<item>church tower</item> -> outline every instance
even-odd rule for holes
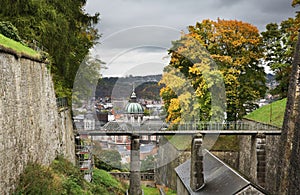
[[[142,106],[142,105],[137,102],[137,98],[135,93],[134,90],[133,91],[130,98],[129,103],[126,105],[125,110],[125,114],[128,122],[134,123],[138,123],[138,124],[142,122],[144,114],[144,110]]]

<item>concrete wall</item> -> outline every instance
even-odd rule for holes
[[[189,193],[185,186],[182,182],[180,178],[178,176],[177,179],[177,194],[184,195],[189,195]]]
[[[262,187],[272,194],[276,194],[276,180],[278,168],[278,152],[280,139],[280,135],[266,135],[264,142],[265,142],[263,156],[261,156],[261,151],[258,151],[261,146],[258,146],[260,140],[259,136],[249,136],[251,135],[243,136],[239,135],[239,148],[240,148],[238,160],[238,165],[237,170],[239,171],[254,183]],[[257,123],[257,122],[245,119],[245,122],[250,123]],[[229,161],[229,164],[235,168],[235,164],[231,164]],[[257,160],[260,159],[260,162]],[[264,177],[262,180],[262,176]]]
[[[251,136],[239,136],[239,144],[240,142],[239,150],[240,148],[239,157],[239,165],[238,170],[240,171],[250,179],[252,180],[250,181],[256,181],[256,166],[257,160],[256,162],[255,145],[255,137]]]
[[[266,136],[265,153],[265,163],[266,165],[264,171],[265,181],[261,183],[258,179],[257,171],[258,166],[256,142],[254,136],[239,136],[240,141],[239,164],[238,170],[246,176],[253,182],[263,187],[272,194],[276,194],[275,189],[276,191],[276,176],[278,168],[278,164],[277,159],[278,149],[280,138],[280,136]]]
[[[177,180],[177,176],[175,170],[176,167],[183,163],[188,159],[189,159],[191,155],[190,150],[185,151],[181,151],[179,150],[170,143],[168,141],[165,137],[160,137],[159,142],[157,161],[156,168],[157,166],[156,175],[156,179],[155,179],[157,184],[166,186],[174,190],[176,190]]]
[[[221,151],[211,150],[210,152],[220,159],[221,160],[232,167],[232,168],[237,169],[238,169],[239,165],[239,152],[237,151]]]
[[[155,187],[155,182],[154,177],[155,179],[155,173],[153,172],[142,172],[140,173],[141,179],[141,185],[142,185],[148,186]],[[130,172],[110,172],[110,174],[120,181],[125,183],[129,185],[130,176]]]
[[[280,140],[280,136],[267,136],[266,139],[266,182],[265,189],[271,193],[273,194],[277,194],[276,189],[276,178],[278,173],[277,172],[279,168],[279,164],[278,162],[279,156],[278,158],[279,150],[278,152]]]
[[[26,166],[28,162],[36,162],[47,165],[59,154],[62,154],[75,163],[74,144],[74,140],[71,117],[68,111],[58,113],[56,105],[56,100],[52,80],[45,64],[31,60],[22,58],[17,58],[13,55],[1,52],[0,55],[0,146],[0,194],[8,194],[14,190],[19,176]]]

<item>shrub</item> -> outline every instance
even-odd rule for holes
[[[84,179],[83,174],[79,169],[79,168],[75,166],[69,161],[63,158],[63,156],[58,156],[51,164],[50,166],[54,172],[59,173],[57,174],[62,174],[66,177],[68,177],[70,178],[75,182],[82,187],[84,187],[84,183],[85,183]]]
[[[103,170],[98,169],[94,169],[93,174],[93,178],[92,183],[96,185],[96,186],[100,186],[99,185],[103,187],[103,191],[102,194],[120,195],[125,193],[126,189],[125,189],[126,187],[124,186],[112,176],[107,172]]]
[[[81,186],[75,181],[74,180],[73,178],[68,178],[63,182],[64,194],[71,195],[69,194],[80,195],[86,194],[85,193]]]
[[[8,21],[0,21],[0,34],[4,34],[3,35],[18,42],[22,42],[21,38],[19,36],[17,28],[10,22]]]
[[[22,174],[21,174],[19,182],[13,195],[23,195],[21,194],[32,195],[40,194],[45,195],[90,195],[94,194],[109,195],[120,195],[125,193],[127,187],[118,181],[112,176],[104,170],[100,170],[96,168],[93,171],[93,178],[91,184],[85,181],[82,174],[79,169],[70,162],[65,159],[61,156],[59,156],[53,161],[49,167],[43,166],[36,163],[31,163],[27,166]]]
[[[16,190],[16,194],[26,194],[30,195],[41,194],[60,194],[61,191],[63,191],[63,187],[60,178],[55,176],[52,171],[48,168],[35,163],[32,163],[28,164],[20,178],[19,184]]]
[[[100,169],[103,169],[107,171],[110,171],[114,169],[121,169],[121,157],[120,153],[116,150],[102,150],[99,154],[94,156],[95,160],[95,166]]]

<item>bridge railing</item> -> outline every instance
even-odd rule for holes
[[[279,130],[279,128],[267,124],[257,123],[237,122],[199,122],[195,123],[189,123],[179,124],[178,126],[178,130],[214,130],[218,131],[227,130],[251,130],[253,131],[258,130],[256,131],[263,130]]]
[[[119,179],[124,180],[129,180],[130,178],[130,172],[110,172],[111,175]],[[155,176],[153,172],[152,173],[150,172],[140,172],[140,176],[142,181],[154,181],[155,177],[154,179]]]
[[[95,132],[99,131],[100,132],[109,134],[110,133],[135,133],[140,131],[144,133],[147,132],[150,134],[154,132],[165,132],[170,131],[174,132],[179,131],[183,132],[186,131],[220,131],[254,131],[252,132],[259,131],[280,131],[281,129],[277,127],[271,125],[260,123],[238,122],[199,122],[185,123],[179,124],[177,129],[168,129],[165,123],[157,124],[152,124],[139,126],[133,125],[129,123],[124,122],[124,123],[120,122],[117,128],[111,127],[110,128],[104,127],[98,127],[94,129]],[[77,129],[80,131],[84,131],[84,129]],[[87,132],[90,130],[86,130]]]

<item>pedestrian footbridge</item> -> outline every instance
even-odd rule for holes
[[[230,135],[254,135],[258,134],[273,135],[281,135],[281,129],[277,127],[265,124],[258,123],[238,122],[228,122],[224,123],[216,122],[206,122],[188,123],[180,124],[176,130],[167,128],[166,124],[162,122],[158,121],[151,121],[146,123],[138,124],[140,125],[124,122],[120,122],[112,121],[101,127],[97,127],[93,130],[89,130],[77,129],[79,135],[98,136],[109,135],[126,135],[130,136],[135,135],[182,135],[207,134]]]

